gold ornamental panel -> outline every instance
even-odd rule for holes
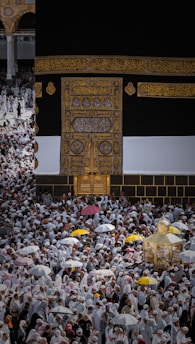
[[[168,83],[148,82],[138,82],[137,87],[137,96],[140,97],[144,97],[163,98],[195,98],[195,83]]]
[[[121,74],[155,75],[165,75],[170,76],[172,75],[195,76],[195,59],[193,58],[158,57],[136,56],[95,56],[91,55],[87,56],[71,56],[59,56],[37,57],[35,59],[35,74],[39,75],[50,74],[62,74],[87,73]]]
[[[42,98],[42,82],[35,82],[35,90],[36,98]]]
[[[62,121],[61,144],[61,174],[77,176],[100,174],[111,175],[117,175],[122,173],[122,97],[123,91],[122,82],[122,78],[97,78],[75,77],[65,78],[61,78],[62,112],[61,117]]]
[[[89,174],[87,175],[79,176],[75,176],[74,179],[74,186],[75,194],[80,195],[96,195],[109,194],[110,192],[110,176],[106,175],[97,175]]]

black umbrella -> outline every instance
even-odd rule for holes
[[[8,263],[11,259],[11,255],[10,257],[8,254],[0,254],[0,264],[2,264],[2,263],[7,261]]]
[[[12,231],[13,233],[13,227],[9,227],[4,225],[5,226],[0,226],[0,235],[9,235]]]

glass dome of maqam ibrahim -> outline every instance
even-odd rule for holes
[[[167,220],[163,215],[162,218],[161,217],[157,225],[157,233],[159,234],[163,234],[168,233],[170,224],[169,220]]]

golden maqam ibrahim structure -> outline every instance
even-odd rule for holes
[[[183,248],[183,239],[174,234],[170,233],[169,230],[170,223],[166,220],[164,216],[159,220],[157,227],[157,232],[154,234],[144,239],[143,248],[143,259],[149,263],[153,263],[158,269],[164,269],[171,263],[176,263],[180,262],[179,255]]]

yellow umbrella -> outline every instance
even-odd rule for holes
[[[181,234],[181,230],[180,230],[177,228],[173,226],[169,226],[169,231],[170,233],[180,235]]]
[[[77,229],[70,233],[70,236],[79,236],[89,234],[89,231],[85,229],[79,228],[81,229]]]
[[[154,277],[150,276],[143,276],[139,278],[136,282],[137,283],[143,285],[155,285],[159,283]]]
[[[126,237],[125,241],[126,243],[138,240],[142,240],[143,242],[143,237],[141,235],[137,234],[133,234],[129,235],[128,237]]]

